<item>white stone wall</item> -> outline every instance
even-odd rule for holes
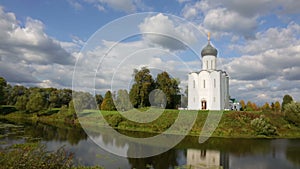
[[[206,106],[206,110],[220,110],[224,108],[225,107],[221,105],[224,104],[224,92],[222,95],[221,90],[225,89],[221,89],[221,88],[225,88],[224,85],[224,79],[222,82],[221,76],[221,72],[219,71],[202,71],[199,73],[190,73],[189,76],[188,87],[189,85],[188,92],[188,109],[193,110],[199,110],[203,109],[201,104],[203,100],[205,100],[207,105]],[[204,84],[204,80],[205,82],[205,87]],[[194,84],[195,82],[195,86],[194,88]]]
[[[221,92],[221,84],[222,84],[220,80],[220,72],[218,71],[214,71],[212,72],[211,73],[211,81],[213,82],[211,86],[212,86],[211,94],[212,100],[212,106],[208,109],[211,110],[220,110],[221,108],[220,103],[221,105],[221,98],[220,100],[221,95],[220,90]],[[214,84],[214,81],[216,81],[216,84]]]
[[[225,72],[216,70],[217,64],[217,57],[210,55],[202,57],[202,65],[203,69],[199,72],[190,73],[188,77],[188,110],[202,110],[202,101],[205,100],[206,102],[206,110],[220,110],[229,109],[229,79]],[[205,82],[205,87],[203,86]]]
[[[215,70],[217,67],[217,58],[215,56],[209,55],[208,56],[204,56],[202,59],[202,70]]]
[[[190,73],[188,79],[188,109],[193,110],[199,110],[200,108],[198,104],[197,105],[197,100],[199,100],[198,95],[199,97],[198,90],[198,77],[197,73]]]

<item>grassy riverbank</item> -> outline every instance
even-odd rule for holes
[[[172,125],[178,117],[179,110],[166,110],[160,115],[157,111],[149,112],[154,114],[157,113],[158,118],[148,123],[138,123],[127,119],[116,111],[101,111],[103,116],[100,115],[98,110],[85,110],[77,116],[79,116],[78,118],[71,115],[60,113],[58,109],[54,110],[49,110],[50,112],[27,114],[23,112],[15,112],[0,116],[0,118],[17,121],[37,121],[49,124],[62,124],[66,123],[72,125],[81,126],[78,119],[79,117],[81,124],[93,126],[97,121],[97,125],[104,120],[108,122],[110,126],[116,129],[132,131],[139,131],[153,133],[160,133],[165,131],[172,126]],[[242,112],[228,111],[223,113],[222,117],[216,129],[212,135],[214,137],[246,138],[267,138],[265,137],[274,138],[300,138],[300,127],[294,125],[289,123],[282,114],[269,112]],[[208,111],[185,111],[181,113],[193,114],[196,118],[195,122],[188,135],[198,136],[200,134],[208,115]],[[169,133],[173,134],[180,134],[182,129],[183,131],[187,124],[180,124],[175,131]],[[137,112],[125,112],[125,113],[136,115]],[[143,113],[142,111],[137,113]]]

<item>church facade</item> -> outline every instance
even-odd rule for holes
[[[208,35],[208,44],[203,48],[201,52],[202,60],[202,68],[200,71],[194,72],[189,73],[188,78],[188,110],[223,110],[230,109],[229,100],[229,76],[225,71],[217,69],[217,57],[218,53],[217,49],[212,46],[210,42],[210,35]]]

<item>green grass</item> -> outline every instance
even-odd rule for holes
[[[260,135],[256,135],[254,128],[251,125],[251,121],[256,118],[260,118],[260,115],[264,115],[270,122],[272,126],[275,126],[278,130],[278,136],[268,136],[271,137],[295,137],[300,138],[300,129],[297,127],[290,124],[286,121],[282,115],[278,114],[259,112],[244,112],[226,111],[223,115],[219,124],[212,136],[217,137],[232,137],[236,138],[240,137],[244,138],[255,137],[267,137]],[[166,131],[174,122],[178,116],[178,110],[165,110],[157,119],[151,122],[147,123],[140,123],[129,120],[122,116],[122,114],[133,113],[134,116],[139,114],[134,114],[134,113],[138,113],[142,114],[145,112],[123,112],[119,113],[116,111],[101,111],[102,114],[111,127],[122,130],[135,131],[140,131],[154,133],[160,133]],[[209,111],[198,111],[197,117],[196,121],[193,126],[188,135],[199,135],[203,127],[207,117]],[[86,110],[85,112],[88,116],[82,116],[81,122],[85,123],[86,122],[92,125],[94,120],[100,120],[100,116],[98,116],[99,111]],[[172,131],[172,134],[179,134],[182,132],[180,130],[186,126],[183,123],[176,131]],[[191,113],[191,111],[186,111],[183,113]]]
[[[85,110],[77,115],[80,120],[76,119],[68,114],[67,110],[61,111],[58,109],[54,109],[48,110],[44,115],[40,116],[36,114],[27,114],[23,112],[16,112],[5,115],[0,115],[0,118],[24,120],[31,120],[40,121],[51,125],[59,123],[79,126],[83,123],[90,126],[99,126],[100,121],[106,120],[111,127],[121,130],[134,131],[139,131],[153,133],[160,133],[164,132],[170,128],[178,117],[179,110],[170,110],[166,109],[162,114],[159,114],[159,110],[145,108],[140,111],[130,111],[124,112],[96,110]],[[300,138],[300,128],[288,122],[282,114],[278,113],[255,111],[257,112],[243,111],[245,112],[225,111],[218,126],[212,135],[214,137],[248,138],[267,137],[255,134],[255,129],[251,125],[251,121],[256,118],[258,118],[263,114],[265,118],[272,126],[276,127],[278,135],[274,136],[266,136],[273,138]],[[188,134],[198,136],[201,132],[207,117],[209,111],[198,111],[196,120],[192,128]],[[157,114],[158,118],[148,123],[140,123],[133,120],[129,120],[123,116],[128,116],[133,119],[141,115],[146,119],[150,118],[152,114]],[[168,131],[172,134],[180,134],[185,130],[186,124],[180,124],[176,130]],[[181,112],[190,114],[194,111],[183,111]],[[99,116],[101,112],[103,116]],[[104,125],[104,123],[100,123],[100,125]]]
[[[49,116],[57,113],[62,109],[60,108],[50,108],[52,109],[48,109],[37,113],[38,116]]]

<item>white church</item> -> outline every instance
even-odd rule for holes
[[[229,100],[229,76],[225,71],[217,69],[217,57],[218,53],[217,49],[212,46],[210,42],[210,34],[208,34],[208,44],[203,48],[201,52],[202,60],[202,70],[195,72],[189,73],[188,78],[188,110],[225,110],[230,109]]]

